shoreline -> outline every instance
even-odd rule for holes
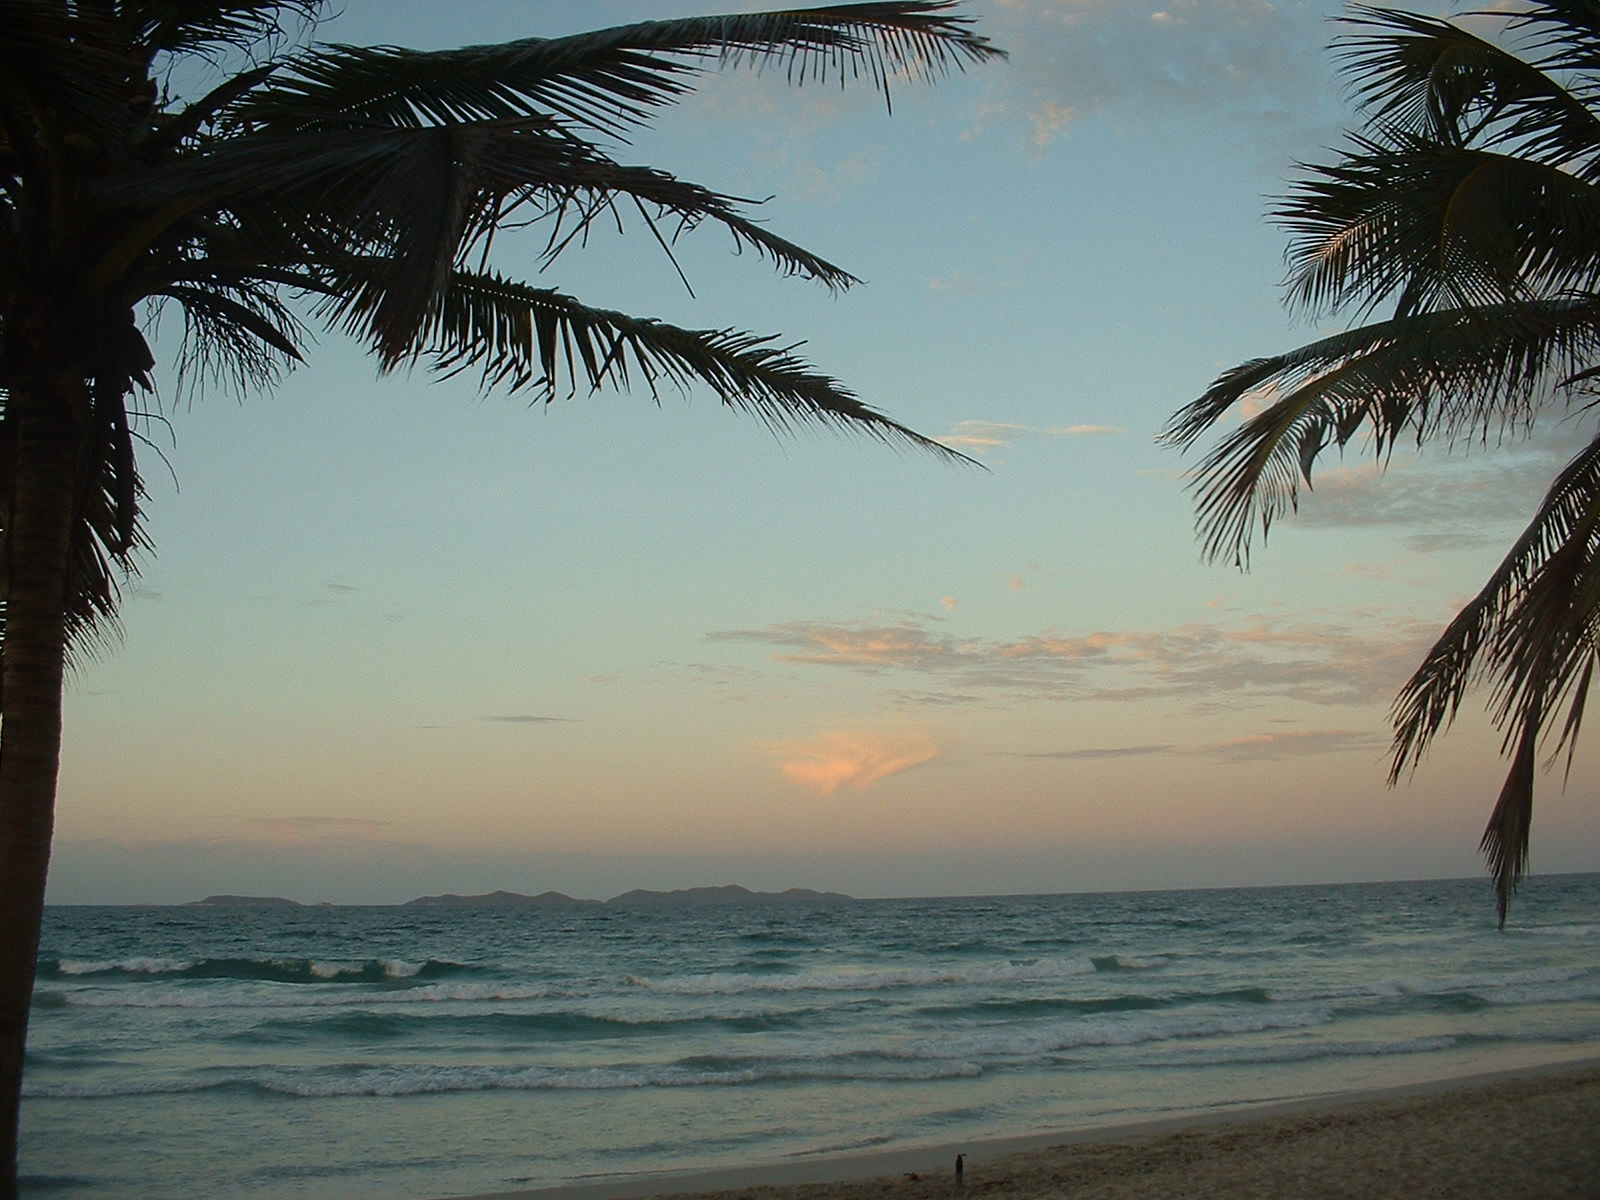
[[[770,1200],[878,1200],[888,1191],[912,1198],[953,1194],[953,1157],[966,1154],[966,1189],[1033,1200],[1177,1196],[1244,1200],[1251,1197],[1453,1197],[1544,1197],[1565,1200],[1600,1178],[1600,1056],[1588,1056],[1396,1085],[1197,1110],[1146,1120],[1080,1126],[1009,1136],[803,1157],[713,1169],[650,1173],[454,1197],[449,1200],[638,1200],[645,1197],[760,1197]]]

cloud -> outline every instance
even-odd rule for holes
[[[987,701],[1078,698],[1133,701],[1157,697],[1191,699],[1194,703],[1216,705],[1242,699],[1291,699],[1318,705],[1362,704],[1389,699],[1438,633],[1429,623],[1350,612],[1344,620],[1257,616],[1190,623],[1166,630],[1044,631],[1005,638],[960,637],[929,627],[937,619],[906,616],[893,623],[791,622],[753,630],[718,631],[706,636],[712,642],[766,645],[775,661],[887,674],[914,674],[937,679],[936,688],[894,692],[901,703],[948,703],[950,695],[983,696]]]
[[[1033,263],[1033,254],[1025,251],[1000,255],[982,271],[976,274],[958,269],[943,275],[929,277],[926,286],[930,291],[963,295],[989,295],[1016,290],[1022,286],[1024,277],[1029,273]]]
[[[978,451],[1009,446],[1017,437],[1032,432],[1026,427],[1014,424],[976,420],[967,420],[959,423],[952,432],[940,439],[944,444],[965,450]]]
[[[1026,759],[1087,760],[1169,755],[1204,757],[1233,762],[1278,760],[1358,750],[1375,751],[1387,749],[1389,739],[1365,731],[1303,729],[1285,732],[1262,734],[1195,746],[1185,746],[1169,743],[1043,751],[995,751],[1005,757]]]
[[[826,165],[803,157],[795,149],[793,144],[785,144],[771,149],[761,156],[764,165],[781,173],[779,193],[791,199],[801,198],[826,204],[838,204],[849,194],[859,191],[879,173],[883,150],[881,146],[864,148]]]
[[[520,724],[555,723],[569,723],[577,720],[573,718],[530,714],[508,714],[506,715],[487,715],[479,717],[479,721]]]
[[[1365,731],[1304,729],[1294,731],[1256,735],[1211,744],[1197,748],[1190,753],[1232,762],[1274,760],[1359,750],[1375,752],[1389,748],[1389,739]]]
[[[960,602],[956,597],[947,595],[940,598],[939,604],[948,612],[953,612],[958,607]]]
[[[319,583],[319,593],[302,601],[303,606],[318,607],[337,603],[350,594],[357,593],[360,589],[351,585],[333,581],[324,580]]]
[[[920,691],[905,689],[890,689],[881,693],[881,697],[887,704],[897,707],[951,707],[975,705],[992,702],[993,697],[978,694],[949,691]]]
[[[1037,99],[1028,115],[1032,130],[1031,141],[1036,148],[1046,147],[1083,115],[1079,108],[1046,97]]]
[[[1285,518],[1285,524],[1308,529],[1389,529],[1401,535],[1407,552],[1418,555],[1504,546],[1531,519],[1553,479],[1594,432],[1589,423],[1555,421],[1536,439],[1475,446],[1468,452],[1419,455],[1382,464],[1366,462],[1315,472],[1312,489],[1302,490],[1298,511]]]
[[[943,443],[970,453],[978,454],[1007,447],[1020,440],[1117,434],[1127,431],[1110,425],[1082,424],[1042,429],[1023,425],[974,419],[960,422],[952,431],[939,439]]]
[[[806,739],[761,743],[756,749],[775,763],[786,778],[802,786],[815,790],[819,796],[828,796],[841,789],[858,792],[887,777],[936,759],[944,752],[935,738],[926,730],[912,728],[897,730],[819,730]]]
[[[1036,150],[1050,146],[1086,120],[1103,116],[1122,128],[1172,126],[1202,118],[1213,126],[1226,122],[1279,157],[1320,140],[1306,135],[1337,122],[1339,113],[1326,18],[1340,11],[1335,0],[1173,0],[1159,7],[1118,0],[996,0],[993,12],[983,17],[983,28],[995,41],[1016,51],[1007,71],[988,82],[983,120],[1014,123],[1022,143]]]
[[[947,276],[933,277],[928,282],[928,290],[955,292],[969,294],[979,294],[985,289],[976,279],[964,272],[956,271]]]
[[[1175,747],[1169,743],[1121,747],[1089,748],[1061,751],[1021,752],[1008,751],[996,752],[1008,757],[1031,759],[1061,759],[1070,760],[1136,757],[1171,753]]]
[[[773,626],[766,630],[740,630],[712,632],[706,638],[713,642],[748,642],[781,647],[772,657],[777,661],[872,668],[894,666],[925,670],[957,666],[962,660],[961,642],[950,637],[931,634],[908,620],[894,625],[828,625],[819,623],[799,622]]]

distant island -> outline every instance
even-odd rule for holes
[[[402,903],[401,907],[436,906],[501,906],[505,907],[598,906],[601,901],[578,899],[556,891],[548,891],[532,896],[501,890],[489,893],[477,895],[444,894],[418,897]]]
[[[276,897],[222,894],[215,894],[200,900],[186,902],[185,907],[309,907],[300,902],[281,897]]]
[[[725,885],[717,887],[698,887],[668,891],[635,889],[606,901],[606,905],[625,906],[681,907],[759,903],[801,904],[846,903],[853,901],[853,897],[838,892],[822,892],[801,888],[791,888],[781,892],[755,892],[738,885]]]
[[[395,907],[426,907],[591,908],[604,906],[627,907],[678,908],[756,904],[787,904],[816,905],[854,902],[854,897],[841,893],[793,887],[780,892],[762,892],[731,884],[719,886],[704,886],[666,891],[634,889],[605,901],[577,898],[551,890],[533,896],[504,890],[474,895],[443,894],[417,897]],[[186,903],[192,907],[313,907],[288,898],[278,897],[219,894]]]

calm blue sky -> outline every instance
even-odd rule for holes
[[[1407,787],[1385,788],[1386,706],[1431,639],[1492,568],[1582,428],[1559,423],[1528,445],[1398,457],[1381,478],[1361,455],[1329,461],[1299,519],[1279,528],[1248,574],[1200,561],[1179,455],[1153,442],[1165,419],[1226,367],[1330,329],[1281,304],[1283,234],[1263,217],[1297,160],[1321,157],[1347,118],[1326,48],[1338,5],[1287,0],[974,0],[965,8],[1013,58],[930,87],[897,86],[892,118],[871,91],[789,87],[777,73],[716,75],[622,154],[730,194],[763,198],[762,219],[868,281],[842,296],[779,275],[706,229],[677,247],[693,293],[638,225],[568,253],[544,279],[590,302],[689,325],[781,333],[874,406],[981,459],[985,472],[816,430],[778,438],[705,395],[585,395],[547,407],[418,374],[379,378],[357,348],[330,334],[274,394],[182,393],[169,372],[145,461],[155,551],[126,600],[124,641],[84,667],[71,685],[52,900],[173,902],[224,890],[356,903],[500,888],[605,897],[633,886],[807,886],[874,895],[1144,888],[1474,874],[1478,836],[1500,783],[1498,740],[1474,707]],[[429,47],[488,42],[718,9],[679,3],[348,0],[320,37]],[[1534,870],[1600,869],[1593,753],[1543,785],[1534,823]],[[512,242],[503,264],[536,270]]]

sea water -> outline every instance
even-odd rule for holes
[[[431,1197],[1115,1123],[1600,1054],[1600,874],[1537,877],[1525,883],[1504,933],[1494,929],[1492,893],[1483,879],[1331,886],[688,908],[327,907],[278,909],[55,907],[47,913],[34,1002],[22,1124],[23,1195],[104,1200],[144,1197]]]

